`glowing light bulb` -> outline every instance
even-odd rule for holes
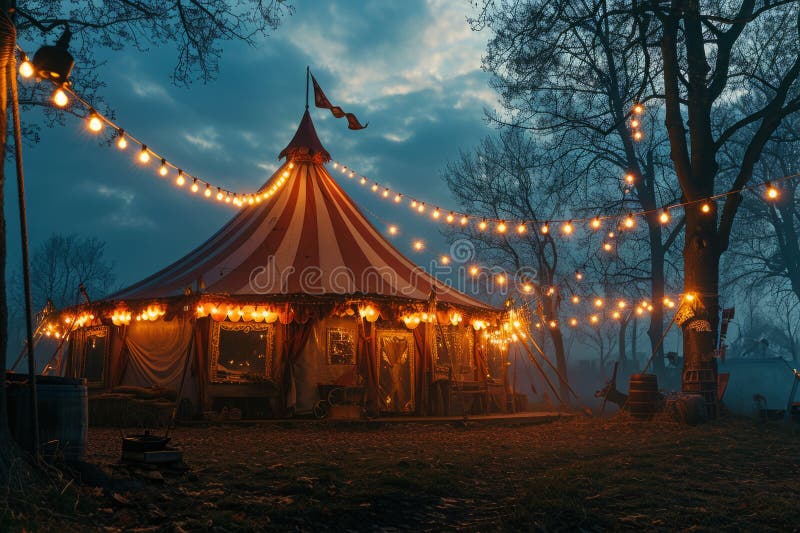
[[[604,250],[608,252],[612,251],[613,247],[612,244],[608,243],[604,243],[603,248]]]
[[[579,296],[575,295],[573,295],[571,299],[571,300],[573,304],[577,304],[581,301],[580,300]]]
[[[448,265],[450,263],[450,259],[448,256],[444,255],[443,254],[440,258],[440,262],[444,265]]]
[[[191,190],[193,193],[197,193],[199,190],[199,186],[197,182],[197,181],[196,177],[193,181],[191,188]]]
[[[625,176],[625,182],[630,185],[631,185],[634,183],[635,179],[635,177],[633,173],[627,173]]]
[[[367,179],[366,177],[362,177],[360,180],[360,182],[363,186],[364,185],[367,183]]]
[[[224,195],[220,189],[218,187],[216,197],[217,201],[221,201],[224,199]]]
[[[479,224],[479,229],[482,231],[486,229],[487,227],[487,222],[484,220],[482,220]]]
[[[398,231],[398,229],[396,226],[392,225],[391,224],[388,228],[388,233],[391,235],[396,235]]]
[[[578,325],[578,321],[575,317],[571,318],[569,322],[572,327],[576,327]]]
[[[159,170],[159,174],[162,176],[166,176],[168,172],[168,168],[165,160],[163,159],[162,158],[161,163]]]
[[[626,307],[627,303],[625,300],[619,300],[617,306],[619,307],[617,308],[623,309]]]
[[[378,191],[379,187],[377,183],[376,183],[372,185],[372,191],[374,192]]]
[[[569,235],[573,233],[573,226],[571,222],[568,222],[562,226],[562,231],[565,235]]]
[[[580,271],[576,271],[575,275],[576,279],[580,281],[581,280],[583,279],[583,275]]]
[[[425,211],[425,207],[424,203],[420,203],[417,207],[417,211],[420,213],[422,213]]]
[[[402,195],[398,193],[398,194],[395,195],[394,199],[395,203],[400,203],[402,200]]]
[[[711,212],[711,205],[708,203],[703,203],[701,206],[701,212],[707,214]]]
[[[635,220],[633,216],[629,215],[624,219],[624,226],[629,229],[634,227],[635,225]]]
[[[526,233],[527,229],[525,225],[523,224],[519,224],[516,229],[517,233],[521,235],[522,234]]]
[[[615,233],[613,231],[608,233],[608,238],[613,239],[615,237]]]
[[[667,210],[665,210],[660,214],[659,219],[662,224],[668,224],[670,220],[670,216]]]
[[[424,250],[424,242],[420,240],[418,240],[413,243],[413,246],[416,251],[420,251]]]
[[[502,274],[498,274],[496,277],[496,282],[497,280],[498,285],[504,285],[506,281],[506,277]]]
[[[630,123],[631,127],[631,128],[636,129],[639,127],[640,123],[639,119],[633,118]]]
[[[229,192],[225,197],[225,203],[230,203],[232,202],[232,198]]]
[[[596,324],[599,322],[599,317],[596,315],[591,315],[590,318],[591,323]]]
[[[774,186],[769,183],[767,183],[766,192],[766,197],[771,200],[774,200],[778,198],[779,194],[778,190]]]
[[[34,70],[33,66],[29,60],[25,59],[20,63],[19,70],[20,75],[24,78],[29,78],[33,76]]]
[[[412,208],[416,208],[418,206],[418,202],[416,200],[412,200],[410,203],[410,205]]]
[[[601,222],[599,218],[593,218],[590,224],[593,229],[599,229],[601,226]]]
[[[439,219],[440,217],[440,211],[437,207],[432,213],[432,217],[435,219]]]
[[[52,100],[55,105],[59,107],[64,107],[69,104],[69,99],[66,93],[63,89],[59,88],[54,92],[52,96]]]
[[[479,267],[475,266],[472,266],[470,269],[470,274],[473,276],[479,275],[478,274],[480,270]]]
[[[618,311],[614,311],[612,314],[612,318],[615,319],[615,320],[620,318],[621,316],[621,315]]]
[[[549,323],[549,325],[551,329],[555,329],[557,326],[557,322],[555,320],[551,320]]]
[[[497,226],[497,231],[502,234],[506,232],[507,228],[505,223],[501,221]]]
[[[523,287],[523,291],[527,293],[528,293],[532,292],[533,288],[533,286],[529,284],[524,284]]]
[[[594,301],[594,306],[598,308],[603,306],[603,300],[600,298],[596,298]]]
[[[210,186],[207,183],[204,192],[204,196],[206,197],[210,197],[212,193]]]
[[[540,230],[542,234],[548,234],[549,232],[549,226],[546,222],[541,228],[541,230]]]
[[[118,138],[116,144],[117,145],[118,149],[123,150],[127,149],[128,143],[123,130],[119,130],[118,134]]]
[[[643,135],[641,131],[635,131],[633,135],[633,139],[638,142],[639,140],[640,142],[643,138]]]
[[[687,293],[686,295],[685,293],[685,299],[690,302],[694,301],[695,296],[691,293]]]
[[[460,224],[463,226],[467,225],[468,221],[468,217],[466,216],[462,216],[460,220]]]
[[[447,223],[451,223],[454,221],[455,217],[452,212],[447,215],[446,220]]]
[[[387,199],[390,193],[388,189],[384,189],[382,196]]]
[[[138,157],[139,161],[143,164],[149,163],[150,159],[150,155],[149,153],[146,145],[142,145],[142,147]]]
[[[643,113],[644,111],[644,106],[641,104],[638,103],[633,106],[633,113],[638,115]]]
[[[175,181],[177,186],[183,186],[185,183],[185,178],[183,174],[182,170],[179,170]]]
[[[103,128],[103,124],[100,118],[96,115],[92,115],[88,122],[88,128],[93,132],[100,132]]]

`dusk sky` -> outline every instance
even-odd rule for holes
[[[172,47],[153,48],[145,54],[129,48],[109,53],[99,71],[107,86],[99,92],[116,114],[117,123],[189,173],[232,190],[254,190],[280,165],[276,155],[289,142],[303,113],[305,93],[305,68],[308,64],[331,101],[370,125],[363,131],[349,131],[345,120],[335,120],[327,110],[312,109],[312,116],[323,143],[334,158],[371,178],[446,208],[454,205],[439,172],[463,150],[468,150],[492,130],[484,121],[484,109],[495,107],[497,98],[480,66],[488,34],[472,32],[467,21],[469,3],[438,0],[401,2],[332,2],[297,3],[295,13],[254,48],[238,43],[226,42],[217,81],[180,88],[169,83],[176,56]],[[208,238],[234,214],[235,208],[204,199],[159,178],[155,162],[145,169],[135,162],[135,146],[124,152],[102,145],[88,132],[84,121],[68,116],[65,125],[41,129],[41,143],[25,147],[29,227],[33,247],[54,232],[95,236],[107,242],[107,257],[116,264],[118,286],[130,284],[169,264]],[[436,225],[411,213],[410,209],[380,199],[368,190],[333,173],[366,213],[381,211],[382,218],[401,227],[394,242],[413,259],[424,264],[447,247]],[[16,201],[7,201],[10,271],[19,265]],[[426,255],[411,252],[411,241],[420,236],[428,242]],[[9,200],[17,198],[11,178],[6,189]],[[41,118],[35,110],[22,116],[33,123]],[[387,225],[370,214],[371,220],[383,231]],[[42,43],[22,43],[32,52]]]

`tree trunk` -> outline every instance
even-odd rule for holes
[[[559,393],[561,397],[562,403],[568,403],[569,399],[568,377],[566,355],[563,339],[563,335],[558,327],[549,329],[551,339],[555,349],[557,370],[562,378],[558,380],[559,384]]]
[[[682,391],[703,394],[709,407],[709,416],[716,417],[717,364],[714,355],[718,318],[719,241],[716,229],[716,207],[712,204],[712,213],[701,213],[699,205],[689,206],[686,210],[686,240],[684,248],[684,292],[696,296],[693,305],[695,312],[695,317],[682,324],[684,357],[682,381]]]
[[[620,318],[620,322],[618,336],[618,359],[623,369],[627,367],[626,340],[627,322],[624,318]]]
[[[651,348],[651,354],[655,354],[653,358],[653,372],[662,377],[665,369],[663,344],[661,340],[663,333],[663,302],[665,289],[664,252],[661,237],[661,228],[650,228],[651,274],[651,293],[653,310],[650,315],[650,322],[647,333]]]

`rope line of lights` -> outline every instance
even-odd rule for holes
[[[181,167],[173,163],[145,142],[100,112],[66,83],[61,83],[50,78],[41,78],[52,83],[55,88],[50,100],[55,107],[62,109],[74,101],[86,110],[85,120],[88,131],[93,134],[101,134],[107,127],[113,131],[111,138],[118,149],[122,151],[127,150],[130,145],[139,145],[139,150],[136,159],[139,164],[148,165],[153,161],[160,161],[157,172],[160,177],[166,179],[172,174],[174,178],[173,183],[181,189],[188,185],[188,190],[207,199],[216,199],[219,203],[231,204],[238,207],[256,204],[273,196],[289,176],[286,170],[275,180],[263,188],[253,192],[239,192],[214,184],[207,180],[187,172]],[[36,71],[25,53],[20,49],[21,59],[19,69],[20,76],[24,78],[32,78]],[[292,168],[293,164],[289,163],[288,168]]]
[[[136,160],[145,166],[153,160],[161,162],[157,172],[162,178],[166,178],[171,172],[175,173],[174,184],[181,188],[188,184],[191,192],[197,194],[202,190],[202,196],[239,207],[259,203],[275,194],[288,176],[285,172],[271,187],[253,192],[237,192],[214,184],[207,180],[186,172],[143,141],[97,110],[66,83],[60,83],[50,78],[41,78],[52,83],[55,89],[50,100],[57,108],[65,108],[73,99],[86,109],[87,130],[98,135],[107,127],[113,129],[116,147],[125,151],[130,143],[141,146]],[[659,209],[635,211],[624,214],[609,214],[590,217],[558,218],[539,223],[538,231],[545,234],[551,231],[550,224],[559,224],[563,235],[573,234],[576,223],[588,223],[592,230],[600,230],[604,221],[617,220],[621,229],[632,229],[636,226],[635,218],[658,213],[661,224],[668,224],[672,219],[669,211],[699,204],[702,213],[712,213],[712,203],[719,199],[748,190],[764,189],[764,197],[768,200],[777,200],[780,194],[776,185],[788,180],[800,177],[800,172],[696,200],[667,205]],[[444,220],[449,224],[466,226],[475,221],[478,230],[485,231],[491,222],[497,232],[503,234],[508,232],[510,226],[514,226],[518,234],[523,235],[528,232],[530,222],[525,220],[513,221],[498,218],[467,214],[457,210],[448,210],[392,189],[376,181],[369,180],[366,176],[360,175],[359,180],[362,185],[372,184],[370,189],[399,204],[407,197],[412,209],[423,215],[430,206],[431,219]],[[21,58],[19,73],[22,78],[34,77],[35,70],[27,55],[20,49]],[[633,107],[631,125],[635,140],[642,140],[635,137],[641,120],[635,117],[643,113],[643,106],[637,104]],[[350,178],[356,178],[356,171],[337,161],[333,161],[333,169],[339,169]],[[625,184],[634,185],[636,178],[631,171],[624,175]]]
[[[564,236],[572,234],[576,229],[575,224],[587,223],[592,230],[598,230],[603,227],[603,223],[612,220],[618,221],[620,229],[633,229],[636,225],[636,217],[646,217],[657,213],[661,224],[667,225],[672,219],[670,211],[691,206],[699,206],[700,211],[705,214],[711,213],[716,200],[747,191],[763,190],[763,197],[769,201],[775,201],[780,197],[779,184],[800,177],[800,172],[717,194],[704,198],[666,205],[661,208],[617,214],[607,214],[590,217],[557,218],[538,223],[539,233],[546,234],[552,231],[551,224],[558,224]],[[488,230],[491,223],[498,234],[511,233],[512,227],[519,235],[524,235],[530,230],[531,222],[526,220],[511,220],[471,214],[456,210],[447,209],[395,190],[379,182],[358,174],[351,168],[337,161],[332,162],[333,169],[338,169],[350,179],[358,178],[360,184],[368,187],[383,198],[398,204],[406,203],[415,211],[420,214],[430,213],[430,218],[435,221],[444,221],[449,224],[465,227],[472,224],[480,231]],[[635,177],[630,172],[626,176],[626,182],[635,183]]]

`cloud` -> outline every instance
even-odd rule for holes
[[[219,138],[219,134],[214,127],[209,126],[201,129],[194,133],[184,132],[183,136],[186,141],[199,148],[206,151],[216,150],[221,148],[221,146],[217,140]]]
[[[408,140],[414,134],[409,131],[398,131],[396,132],[390,132],[383,134],[383,138],[384,138],[392,142],[398,143],[402,143]]]
[[[137,195],[134,192],[101,184],[94,187],[90,184],[86,184],[85,188],[101,197],[112,201],[116,201],[120,205],[102,217],[103,221],[111,225],[124,228],[145,229],[153,229],[157,227],[154,221],[144,215],[137,213],[133,206]]]
[[[161,100],[167,103],[173,103],[173,99],[165,87],[155,82],[141,79],[140,78],[134,79],[129,79],[130,85],[134,93],[138,96],[144,98],[156,99]]]

